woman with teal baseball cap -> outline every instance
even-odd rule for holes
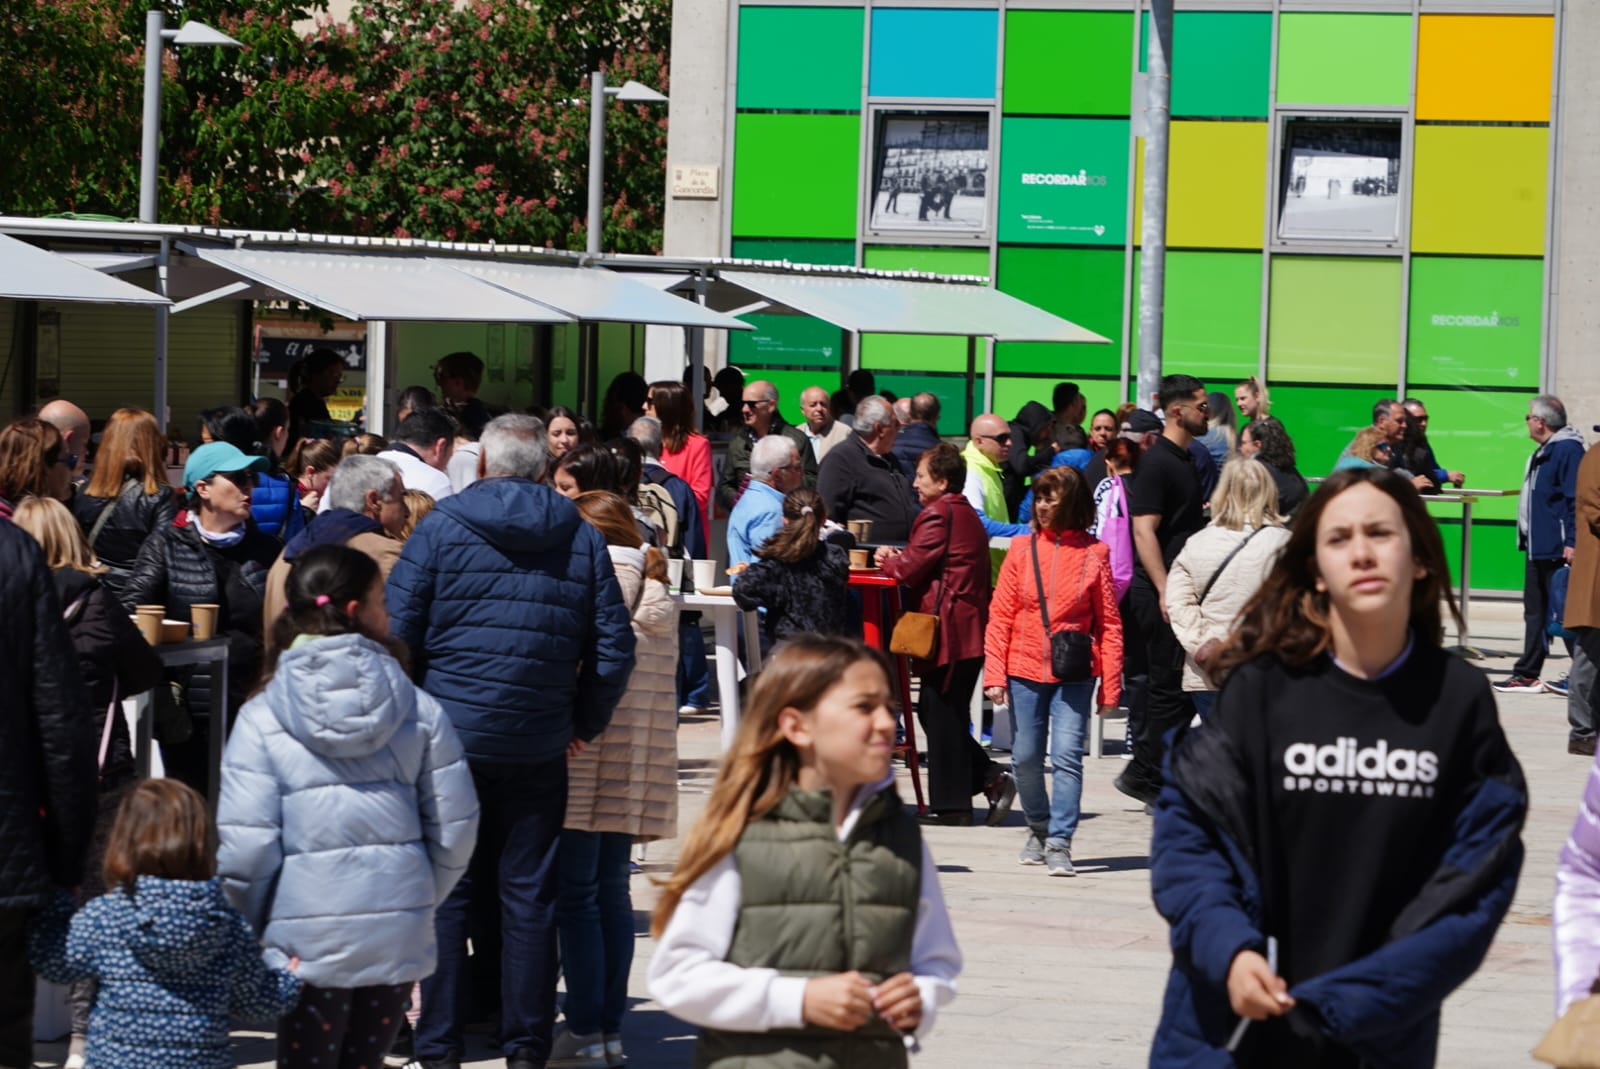
[[[216,635],[229,641],[227,709],[231,718],[255,684],[261,665],[263,596],[266,574],[281,548],[277,541],[259,530],[252,521],[250,508],[256,473],[269,464],[265,457],[246,454],[230,443],[216,441],[193,450],[183,470],[189,512],[177,524],[156,528],[144,543],[121,597],[130,611],[138,604],[164,604],[167,619],[189,621],[193,605],[217,604]],[[195,723],[194,735],[185,743],[163,743],[163,758],[169,773],[204,791],[206,784],[206,761],[211,680],[209,673],[182,669],[179,681],[184,684],[186,706]]]

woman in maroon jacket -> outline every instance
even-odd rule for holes
[[[1017,790],[1011,773],[989,759],[970,732],[970,701],[984,663],[984,640],[991,586],[988,541],[981,518],[961,493],[966,477],[966,464],[955,446],[941,443],[920,454],[913,485],[921,504],[904,551],[885,546],[877,551],[877,561],[884,573],[909,588],[919,611],[939,617],[936,647],[931,659],[912,663],[922,682],[918,714],[928,745],[931,823],[962,826],[973,824],[972,797],[983,792],[989,803],[987,822],[996,826],[1007,816]]]

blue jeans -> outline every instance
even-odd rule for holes
[[[1203,718],[1208,717],[1214,709],[1217,697],[1217,691],[1196,691],[1188,693],[1198,715]]]
[[[1014,774],[1026,824],[1044,837],[1047,846],[1069,847],[1078,824],[1082,787],[1084,740],[1093,697],[1094,681],[1079,683],[1039,682],[1012,677],[1008,680],[1011,699]],[[1047,745],[1052,769],[1050,794],[1046,794],[1043,766]]]
[[[567,766],[565,755],[537,764],[469,763],[480,806],[479,834],[471,866],[436,912],[437,969],[422,982],[422,1010],[415,1032],[415,1057],[422,1060],[459,1059],[463,1051],[462,1027],[463,991],[467,974],[468,907],[478,883],[491,881],[497,886],[501,917],[501,1043],[507,1058],[521,1052],[541,1063],[548,1057],[552,1038],[558,969],[555,915],[559,875],[558,845],[566,810]]]
[[[556,908],[567,993],[563,1009],[571,1032],[579,1034],[618,1033],[627,1002],[627,986],[634,950],[635,930],[629,887],[630,835],[563,829],[560,842],[560,890]]]
[[[704,709],[710,705],[710,673],[707,666],[705,643],[699,613],[681,613],[679,617],[679,639],[680,659],[677,674],[677,685],[679,704]]]

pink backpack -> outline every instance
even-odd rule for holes
[[[1122,478],[1114,474],[1109,476],[1112,486],[1102,505],[1103,512],[1099,518],[1097,537],[1110,548],[1110,562],[1115,596],[1119,602],[1131,583],[1134,566],[1134,549],[1129,512]]]

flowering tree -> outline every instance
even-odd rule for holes
[[[632,78],[666,91],[669,0],[474,3],[458,9],[448,0],[369,0],[343,25],[320,20],[316,31],[302,38],[292,24],[325,9],[322,1],[166,0],[172,25],[188,17],[209,23],[245,43],[243,50],[210,48],[165,50],[161,218],[166,221],[584,247],[587,178],[588,72],[605,69],[613,83]],[[0,75],[29,91],[0,102],[0,208],[31,213],[69,210],[131,215],[136,201],[144,1],[13,0],[23,8],[0,52]],[[661,245],[666,109],[613,103],[608,110],[605,249],[653,252]]]

